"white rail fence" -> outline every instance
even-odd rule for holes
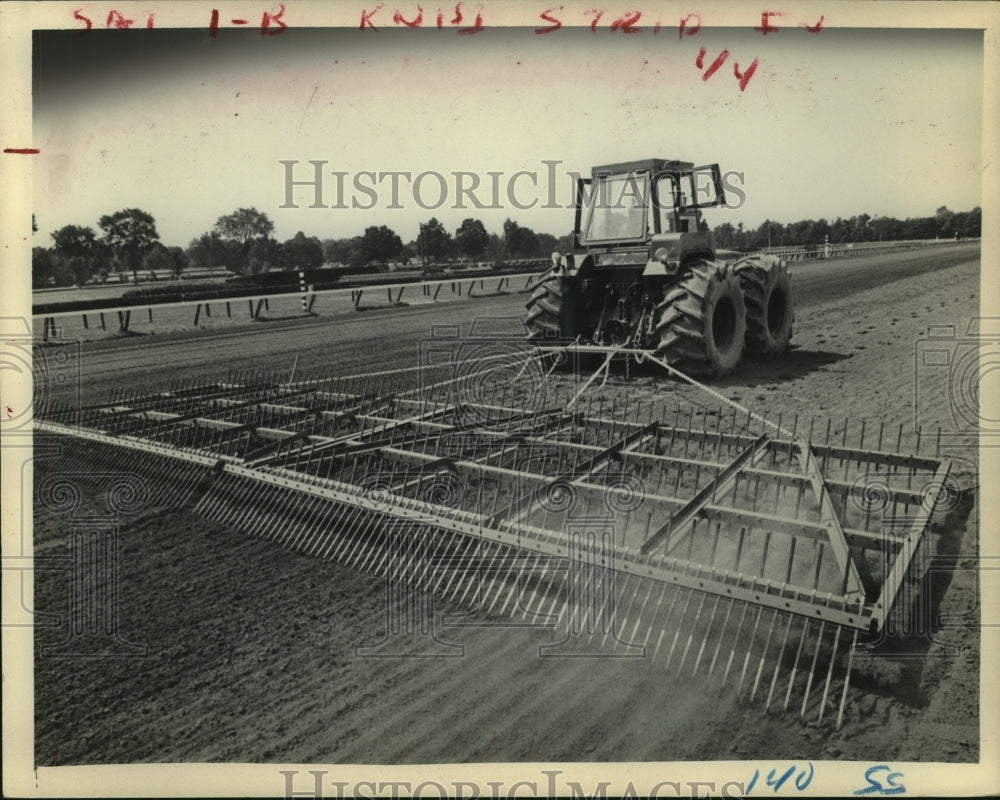
[[[442,280],[387,283],[337,289],[315,290],[308,288],[303,292],[262,293],[254,296],[212,298],[161,303],[136,302],[110,306],[47,312],[33,314],[33,320],[42,322],[42,337],[46,341],[61,334],[56,320],[79,319],[84,330],[98,327],[103,331],[129,332],[133,322],[145,317],[151,325],[154,321],[154,314],[161,317],[167,313],[175,317],[181,312],[194,316],[189,326],[195,327],[214,316],[232,319],[261,320],[268,313],[279,313],[286,316],[293,313],[315,314],[317,301],[348,301],[356,309],[360,309],[365,299],[377,305],[399,305],[405,296],[424,303],[530,291],[539,277],[538,273],[467,277],[454,277]]]
[[[867,256],[913,249],[924,249],[946,245],[979,242],[979,237],[958,240],[952,239],[889,241],[827,244],[806,246],[762,248],[759,252],[779,256],[789,261],[823,260],[837,258]]]

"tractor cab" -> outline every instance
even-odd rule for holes
[[[650,243],[653,237],[663,234],[679,235],[698,232],[702,225],[700,209],[724,204],[725,200],[720,171],[717,164],[699,167],[690,162],[660,159],[649,159],[594,167],[591,178],[578,181],[575,228],[577,248],[601,248]]]

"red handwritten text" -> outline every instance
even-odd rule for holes
[[[535,34],[546,34],[551,33],[563,26],[561,21],[551,16],[552,12],[557,9],[548,9],[539,15],[542,20],[551,23],[551,26],[547,28],[535,28]],[[562,11],[563,6],[560,6],[557,10]]]
[[[770,17],[782,16],[782,12],[764,11],[761,15],[761,25],[754,28],[757,31],[764,35],[774,32],[778,32],[780,29],[770,24]]]
[[[264,11],[261,20],[261,34],[272,36],[280,33],[289,26],[282,19],[286,7],[282,4],[278,4],[279,10],[275,12]],[[132,28],[136,20],[125,17],[123,13],[116,9],[111,9],[107,15],[104,25],[105,29],[128,29]],[[93,28],[93,20],[81,14],[82,9],[75,9],[73,13],[73,19],[83,23],[83,28],[80,33],[85,33]],[[216,37],[219,25],[219,13],[217,9],[212,9],[210,16],[209,36]],[[150,13],[147,17],[145,25],[148,30],[154,29],[154,14]],[[247,19],[234,18],[229,23],[235,26],[250,24]]]
[[[635,10],[626,12],[626,14],[612,22],[610,27],[611,31],[621,30],[624,34],[633,34],[638,33],[642,30],[634,25],[641,17],[641,12]]]
[[[695,34],[700,30],[702,23],[701,15],[696,12],[687,15],[680,20],[679,31],[679,38],[683,39],[686,35],[690,37]],[[697,20],[693,26],[689,24],[692,19]]]
[[[473,34],[484,30],[482,11],[482,5],[477,6],[477,11],[472,26],[460,27],[465,19],[461,9],[462,3],[454,5],[454,16],[448,21],[449,25],[455,28],[458,34]],[[416,5],[416,15],[411,19],[406,18],[400,9],[394,11],[392,21],[393,25],[401,25],[411,28],[421,27],[423,23],[423,10],[421,6]],[[360,19],[359,30],[369,29],[378,33],[379,28],[375,24],[374,17],[383,9],[384,4],[380,3],[372,9],[362,9]],[[442,30],[445,26],[445,12],[438,8],[435,18],[436,27]]]
[[[278,4],[280,9],[276,12],[263,12],[261,19],[260,30],[261,36],[275,36],[289,27],[282,19],[286,9],[284,4]],[[209,37],[216,38],[219,26],[219,13],[218,9],[212,9],[210,16],[209,31]],[[231,18],[228,23],[235,26],[249,25],[249,20],[241,18]]]

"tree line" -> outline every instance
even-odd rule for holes
[[[809,219],[787,224],[766,220],[754,229],[745,229],[742,222],[735,226],[727,222],[713,228],[716,246],[723,249],[752,250],[768,247],[821,245],[828,241],[834,244],[854,242],[911,240],[945,238],[949,239],[981,236],[981,208],[977,207],[968,212],[953,212],[943,205],[932,217],[900,219],[863,214],[844,219],[839,217],[830,223],[825,219],[813,220]]]
[[[223,267],[238,275],[251,275],[280,269],[311,269],[329,262],[355,268],[393,263],[415,266],[459,260],[498,262],[507,259],[546,257],[554,250],[571,248],[571,234],[560,238],[524,227],[509,218],[504,224],[502,236],[488,232],[480,220],[467,218],[452,234],[435,217],[419,225],[418,237],[406,244],[389,226],[369,226],[361,236],[323,240],[300,232],[282,243],[273,238],[274,225],[270,217],[254,208],[241,208],[218,219],[211,230],[193,239],[186,249],[161,243],[153,215],[132,207],[99,218],[99,233],[89,226],[67,225],[51,234],[53,245],[32,248],[32,288],[103,282],[114,276],[123,281],[130,274],[136,284],[140,270],[161,278],[178,277],[189,268]]]
[[[267,215],[254,208],[243,208],[219,217],[212,229],[191,241],[187,248],[164,245],[160,240],[153,215],[133,207],[99,218],[99,233],[89,226],[67,225],[51,234],[53,245],[32,248],[32,287],[79,285],[95,280],[102,282],[115,275],[138,282],[138,270],[162,277],[178,277],[189,268],[223,267],[238,275],[252,275],[272,270],[316,268],[327,262],[356,268],[393,263],[420,266],[458,260],[497,262],[512,259],[547,258],[553,251],[568,252],[572,247],[572,233],[559,237],[534,231],[508,218],[500,234],[488,232],[480,220],[467,217],[453,233],[434,217],[420,224],[417,238],[405,243],[388,225],[370,226],[359,236],[322,240],[300,232],[282,243],[273,238],[274,224]],[[942,205],[932,217],[899,219],[865,214],[833,220],[803,220],[787,224],[766,220],[757,228],[745,229],[743,224],[722,223],[713,229],[717,248],[748,251],[776,246],[818,246],[827,241],[834,243],[892,240],[977,237],[981,235],[981,208],[954,213]]]

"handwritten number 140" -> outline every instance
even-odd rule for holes
[[[777,793],[788,780],[796,773],[797,765],[793,765],[781,773],[776,769],[771,769],[765,779],[765,785]],[[811,782],[814,772],[813,765],[808,761],[807,768],[800,769],[793,782],[795,787],[800,791],[805,790]],[[752,778],[746,787],[745,794],[749,795],[757,783],[760,776],[760,770],[755,770]]]

